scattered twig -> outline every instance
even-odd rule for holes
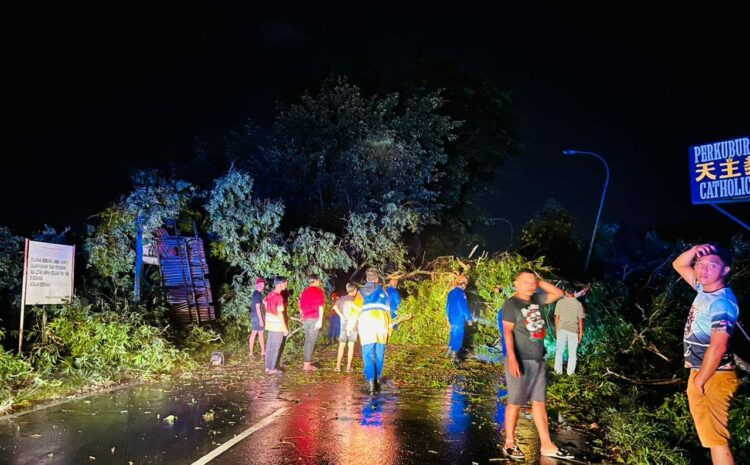
[[[646,346],[647,349],[664,360],[668,362],[671,360],[666,356],[665,355],[664,356],[652,342],[647,348]]]
[[[613,372],[607,368],[605,373],[608,375],[612,375],[618,378],[625,380],[634,384],[643,385],[665,385],[676,384],[682,381],[678,378],[669,379],[665,380],[639,380],[633,379],[617,373]]]

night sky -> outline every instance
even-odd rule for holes
[[[500,87],[514,91],[521,117],[525,153],[498,175],[499,199],[487,199],[490,214],[512,220],[517,235],[523,224],[552,197],[577,217],[582,238],[589,236],[598,205],[604,173],[602,165],[591,157],[562,157],[562,148],[596,151],[608,160],[612,176],[602,221],[620,221],[631,238],[653,229],[668,238],[725,240],[742,228],[707,206],[691,206],[688,179],[688,146],[750,134],[750,79],[747,73],[750,38],[738,10],[671,9],[608,3],[593,7],[514,2],[488,10],[460,2],[451,7],[389,7],[373,4],[365,11],[355,2],[329,9],[286,7],[269,11],[220,2],[198,6],[94,8],[68,4],[10,12],[5,64],[5,105],[10,147],[6,146],[3,169],[1,222],[24,236],[44,225],[80,228],[87,217],[98,212],[129,189],[129,176],[134,168],[166,166],[170,160],[186,159],[198,137],[213,150],[220,150],[222,137],[251,117],[265,125],[272,119],[275,101],[291,102],[306,89],[316,90],[325,77],[343,75],[367,89],[373,82],[406,73],[419,61],[446,60],[468,71],[491,76]],[[497,247],[507,244],[507,227],[501,224],[488,230],[490,244]],[[730,204],[726,209],[750,222],[748,204]]]

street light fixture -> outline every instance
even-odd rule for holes
[[[595,157],[603,163],[606,171],[606,175],[598,211],[596,218],[590,243],[584,267],[584,274],[588,272],[589,264],[598,225],[608,185],[609,184],[610,172],[608,165],[605,159],[598,154],[593,152],[573,150],[563,150],[562,153],[567,156],[580,155],[587,155]]]
[[[500,221],[504,222],[509,225],[510,231],[510,240],[509,247],[512,246],[513,238],[514,234],[513,233],[513,226],[511,222],[505,218],[501,218],[497,217],[499,218],[489,218],[489,220],[493,222]]]

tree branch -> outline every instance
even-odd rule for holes
[[[607,368],[606,371],[606,375],[612,375],[620,379],[622,379],[634,384],[643,385],[667,385],[676,384],[682,382],[682,380],[678,378],[657,380],[641,380],[633,379],[617,373],[613,372]]]

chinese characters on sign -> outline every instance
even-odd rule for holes
[[[722,203],[746,201],[750,200],[750,136],[692,146],[690,148],[690,167],[692,204]]]

